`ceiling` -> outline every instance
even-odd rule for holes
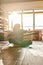
[[[37,1],[43,1],[43,0],[1,0],[1,3],[8,3],[19,2],[26,2]]]

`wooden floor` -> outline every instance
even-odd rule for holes
[[[43,45],[37,45],[38,48],[37,49],[35,48],[16,48],[12,47],[5,49],[1,50],[0,55],[0,65],[43,65]]]
[[[43,65],[43,52],[42,55],[40,51],[32,49],[24,48],[7,48],[9,49],[2,50],[1,56],[0,60],[1,59],[3,60],[0,62],[4,62],[3,63],[3,65]],[[40,52],[40,54],[38,53]],[[1,65],[2,65],[2,64],[1,64]]]

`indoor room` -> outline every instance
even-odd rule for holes
[[[1,0],[0,3],[0,65],[43,65],[43,0]]]

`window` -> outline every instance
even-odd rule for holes
[[[35,15],[35,29],[43,29],[43,13],[38,13],[36,14]]]
[[[26,30],[33,30],[33,14],[23,14],[23,29]]]
[[[8,18],[9,18],[9,29],[11,30],[14,26],[16,24],[20,24],[21,27],[22,25],[21,29],[23,27],[24,30],[33,30],[33,27],[36,29],[43,29],[43,10],[22,10],[24,11],[20,10],[22,11],[15,11],[10,14]],[[21,15],[22,13],[22,17]],[[34,13],[34,17],[33,15]],[[33,21],[34,21],[34,22],[33,23]],[[36,24],[33,24],[34,23]],[[34,25],[35,26],[33,26],[33,25]]]
[[[34,10],[34,12],[43,12],[43,10]]]
[[[20,24],[21,27],[21,14],[16,14],[18,13],[14,12],[13,13],[12,12],[10,16],[9,14],[9,30],[11,30],[14,26],[16,24]]]

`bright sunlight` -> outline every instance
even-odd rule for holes
[[[16,13],[17,12],[13,12],[8,16],[9,22],[9,30],[13,30],[11,29],[13,28],[15,24],[20,24],[21,26],[21,15]]]

